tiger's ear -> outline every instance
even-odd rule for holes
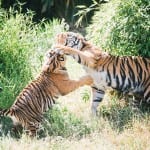
[[[63,32],[61,33],[56,35],[55,42],[57,44],[65,45],[67,37],[67,34]]]

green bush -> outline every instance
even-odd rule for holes
[[[22,14],[11,9],[10,9],[8,13],[1,11],[0,18],[0,85],[3,89],[3,92],[0,93],[1,100],[0,101],[0,107],[9,107],[13,103],[15,99],[18,94],[31,79],[36,75],[39,70],[41,66],[41,62],[43,58],[45,51],[50,47],[53,42],[53,36],[57,33],[63,30],[63,24],[60,24],[58,20],[55,20],[49,23],[42,22],[38,24],[34,24],[32,21],[33,14],[29,10],[26,14]]]
[[[108,50],[108,46],[107,43],[112,29],[114,25],[114,21],[113,18],[116,14],[118,9],[119,3],[120,5],[120,0],[111,0],[110,2],[100,6],[96,12],[95,13],[92,19],[92,23],[86,28],[87,34],[87,39],[88,39],[98,46]]]
[[[67,110],[64,106],[63,108],[61,107],[56,106],[52,108],[54,109],[49,110],[45,115],[46,121],[45,119],[44,128],[45,132],[48,135],[60,136],[67,137],[71,136],[74,137],[79,137],[79,138],[88,134],[91,132],[92,128],[84,123],[81,119],[78,118]]]
[[[31,68],[28,59],[29,53],[33,47],[32,43],[30,44],[29,38],[30,38],[34,31],[30,29],[33,25],[30,17],[24,16],[21,14],[16,14],[10,13],[9,15],[5,13],[4,14],[5,16],[2,15],[2,21],[0,31],[0,79],[2,86],[4,90],[1,94],[1,100],[0,105],[4,104],[5,108],[8,104],[9,105],[14,101],[15,97],[28,80],[30,80],[32,76],[31,72]]]
[[[124,55],[124,54],[129,55],[139,55],[147,57],[150,56],[150,50],[149,52],[150,46],[150,19],[149,21],[150,15],[150,1],[148,0],[131,0],[129,1],[125,1],[119,6],[119,10],[118,14],[114,17],[115,25],[111,33],[110,39],[109,42],[109,47],[114,51],[119,54]]]
[[[96,13],[93,19],[94,24],[89,27],[88,31],[90,36],[92,35],[90,35],[93,30],[92,31],[94,25],[96,28],[97,33],[95,32],[92,34],[96,33],[94,38],[96,42],[97,43],[104,48],[107,48],[108,51],[116,55],[139,55],[149,57],[150,55],[150,20],[149,21],[150,15],[150,1],[148,0],[133,0],[125,1],[125,0],[120,2],[115,0],[113,0],[102,8],[101,8],[99,12]],[[94,20],[94,19],[99,18],[99,20]]]

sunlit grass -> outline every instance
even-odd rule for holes
[[[96,150],[96,149],[107,150],[133,149],[142,150],[149,149],[150,129],[149,113],[145,113],[143,117],[139,116],[134,116],[132,112],[131,113],[131,108],[122,101],[119,101],[115,99],[113,100],[108,96],[106,96],[104,101],[101,104],[99,108],[99,116],[96,118],[92,117],[90,107],[91,103],[90,99],[86,101],[83,100],[83,93],[86,91],[92,92],[89,87],[85,86],[65,96],[59,98],[57,106],[52,110],[47,113],[45,117],[48,122],[43,124],[42,130],[41,137],[37,139],[31,139],[27,137],[23,134],[20,139],[16,139],[12,137],[7,134],[7,136],[2,136],[0,141],[1,149],[4,150],[6,149],[15,150],[19,149],[40,150],[43,148],[46,150],[52,149],[57,150],[62,150],[66,149],[71,150],[79,149]],[[69,58],[67,63],[67,67],[71,78],[76,79],[85,74],[85,73],[81,66],[77,64]],[[76,72],[80,72],[80,74],[72,74],[75,66]]]
[[[149,142],[150,136],[150,116],[149,110],[142,113],[142,115],[135,115],[132,111],[130,106],[123,101],[120,101],[118,97],[113,97],[108,94],[106,95],[104,100],[100,105],[98,109],[98,116],[94,118],[91,114],[91,99],[92,95],[90,87],[84,86],[65,96],[59,98],[55,107],[44,115],[45,119],[38,134],[38,138],[31,139],[23,133],[20,138],[16,138],[12,135],[11,130],[12,123],[10,119],[6,118],[0,118],[0,150],[51,150],[78,150],[76,149],[90,150],[149,150],[150,146]],[[5,33],[6,33],[4,38],[1,36],[2,32],[0,32],[0,38],[5,41],[0,41],[2,51],[0,51],[1,56],[0,60],[7,60],[8,66],[12,67],[14,75],[9,78],[11,74],[6,75],[3,71],[11,68],[2,68],[1,65],[0,81],[3,91],[0,95],[0,106],[6,108],[14,101],[16,96],[26,83],[33,78],[39,73],[44,54],[48,48],[50,48],[57,33],[61,32],[63,27],[59,22],[54,20],[53,22],[45,24],[44,28],[40,26],[34,26],[36,30],[29,28],[31,30],[22,30],[23,37],[20,42],[18,38],[19,32],[14,25],[10,30],[10,25],[14,23],[15,18],[11,18],[3,31]],[[71,57],[67,57],[67,68],[71,79],[77,79],[86,74],[82,66],[76,63]],[[16,64],[14,68],[14,60],[11,56],[16,57],[15,61],[21,63],[25,64],[25,65],[18,74],[15,74]],[[27,76],[22,75],[24,71],[30,71],[31,75]],[[25,56],[25,61],[29,61],[31,65],[28,66],[22,57]],[[5,58],[5,51],[12,52]],[[22,53],[18,53],[20,48]],[[21,17],[20,19],[21,23],[23,21]],[[17,26],[23,25],[18,23]],[[18,54],[18,57],[13,54]]]

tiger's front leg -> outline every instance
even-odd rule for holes
[[[102,101],[105,93],[104,91],[99,89],[94,86],[92,88],[93,97],[91,109],[92,109],[92,114],[95,116],[97,116],[97,107],[98,107],[100,102]]]
[[[81,51],[78,50],[73,48],[61,45],[57,45],[56,47],[55,45],[55,49],[57,53],[64,53],[64,54],[72,56],[78,63],[89,67],[91,68],[95,68],[97,64],[97,57],[93,54],[86,51],[85,52]]]
[[[59,89],[62,95],[65,95],[77,89],[82,86],[87,85],[92,85],[93,83],[93,79],[88,75],[86,75],[82,77],[78,80],[71,80],[69,79],[65,81],[64,79],[62,82],[64,84],[62,84],[60,89]]]

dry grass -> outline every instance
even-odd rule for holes
[[[23,134],[23,135],[20,139],[16,139],[9,136],[5,136],[1,137],[0,142],[0,150],[21,150],[19,149],[26,150],[74,150],[78,149],[89,150],[128,150],[150,150],[150,145],[149,141],[150,137],[150,118],[148,113],[144,113],[144,117],[136,116],[132,115],[128,110],[125,105],[122,105],[118,102],[112,102],[108,103],[102,102],[100,108],[100,112],[103,114],[96,118],[92,118],[90,111],[90,101],[84,102],[82,98],[86,90],[90,93],[90,87],[83,87],[71,93],[64,97],[59,98],[58,102],[64,107],[65,106],[69,112],[73,113],[76,117],[81,119],[91,130],[89,134],[84,135],[80,137],[76,137],[74,133],[68,137],[50,135],[40,139],[31,139],[27,137]],[[67,66],[71,78],[76,79],[85,74],[85,73],[81,66],[74,62],[69,58]]]

